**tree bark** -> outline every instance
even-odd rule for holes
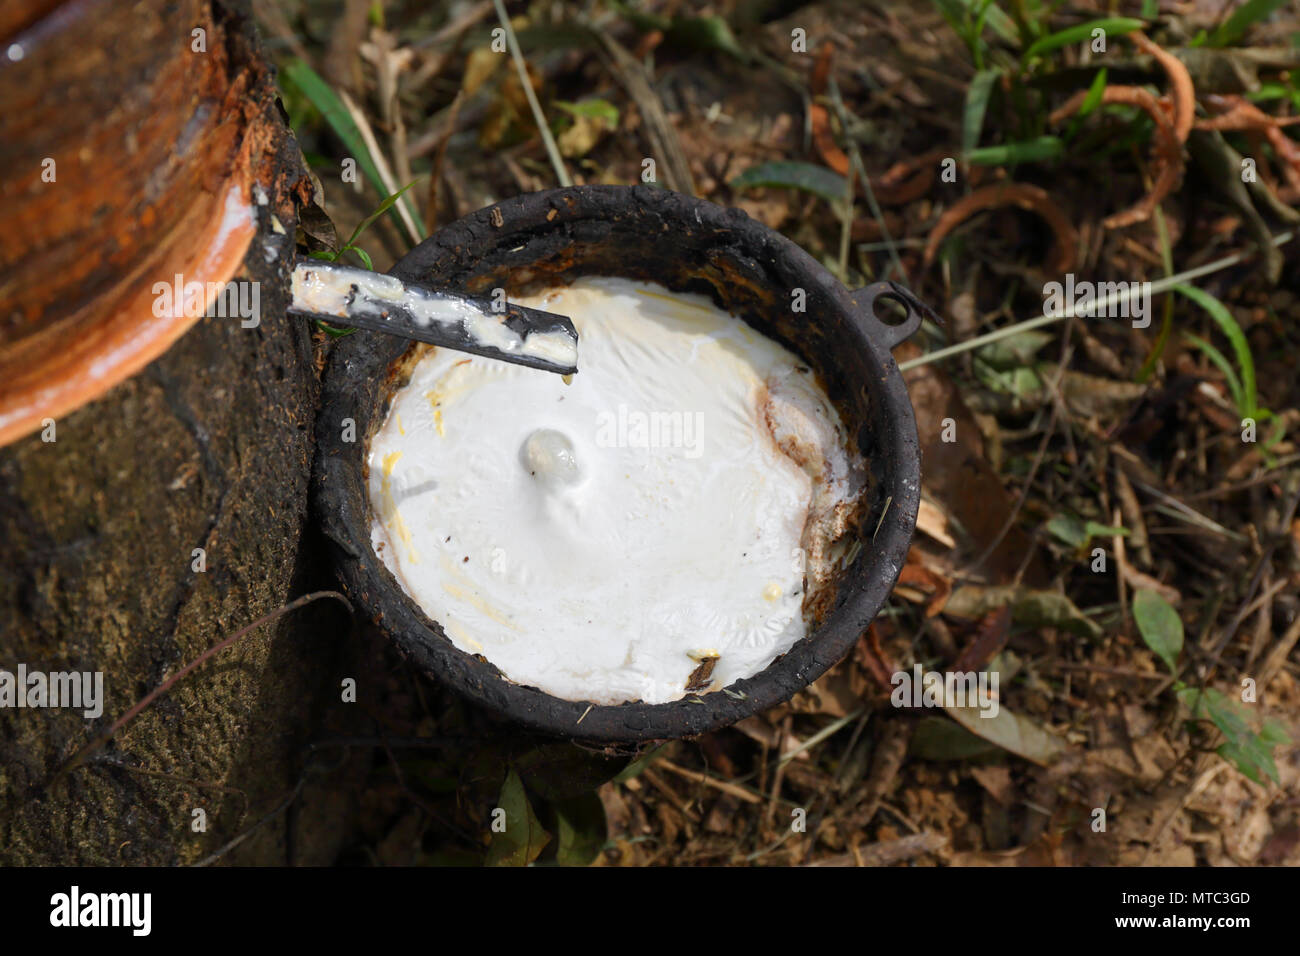
[[[272,81],[244,10],[194,3],[226,48],[230,83],[245,84],[240,99],[259,113],[256,140],[242,147],[256,205],[257,232],[244,260],[243,277],[259,284],[260,323],[245,329],[238,318],[203,318],[149,365],[88,404],[55,420],[54,433],[36,432],[0,449],[0,670],[103,672],[104,713],[92,721],[70,708],[0,709],[0,864],[170,864],[195,862],[219,851],[223,860],[245,863],[329,862],[340,838],[336,826],[299,826],[307,838],[289,846],[288,814],[278,813],[303,777],[303,746],[331,700],[338,704],[339,612],[308,608],[257,629],[182,680],[77,768],[55,780],[66,759],[149,692],[218,641],[328,579],[305,538],[319,359],[309,323],[285,315],[298,207],[312,195],[296,144],[278,114]],[[327,801],[313,800],[310,812],[330,820],[338,810]]]

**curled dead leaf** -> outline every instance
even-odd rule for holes
[[[979,189],[969,194],[946,211],[937,222],[928,239],[924,254],[924,262],[928,265],[932,262],[942,240],[959,224],[974,214],[988,209],[1011,205],[1036,213],[1050,226],[1056,239],[1056,251],[1049,268],[1051,274],[1063,274],[1069,270],[1076,258],[1077,232],[1058,204],[1053,202],[1047,192],[1039,187],[1027,184],[999,183]]]
[[[1131,36],[1139,50],[1153,57],[1165,71],[1170,81],[1170,95],[1172,99],[1173,126],[1179,144],[1186,142],[1195,117],[1195,94],[1193,82],[1187,68],[1180,59],[1150,40],[1138,30]]]
[[[1155,181],[1148,193],[1134,205],[1103,220],[1103,225],[1109,229],[1116,229],[1143,222],[1150,218],[1158,204],[1176,188],[1182,177],[1184,166],[1181,145],[1187,134],[1179,138],[1179,132],[1164,105],[1148,91],[1138,86],[1106,86],[1101,99],[1103,104],[1120,104],[1136,106],[1151,116],[1156,128],[1153,144],[1152,165],[1156,175]],[[1055,125],[1077,112],[1087,98],[1087,91],[1080,91],[1049,116],[1049,122]]]

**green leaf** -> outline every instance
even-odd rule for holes
[[[540,798],[554,803],[577,797],[596,790],[600,786],[614,777],[623,767],[623,761],[565,742],[549,742],[531,746],[523,752],[512,756],[511,764],[524,781],[528,790]]]
[[[1144,27],[1144,21],[1132,18],[1117,17],[1097,19],[1080,24],[1041,38],[1033,43],[1024,53],[1023,58],[1025,62],[1034,57],[1061,47],[1091,39],[1092,33],[1095,29],[1102,29],[1108,37],[1127,34]]]
[[[987,22],[988,26],[1003,40],[1009,43],[1014,43],[1020,38],[1013,19],[996,4],[988,1],[980,15],[980,23]]]
[[[1002,74],[1001,70],[987,69],[978,71],[972,79],[968,88],[963,115],[963,153],[971,153],[978,145],[988,105],[995,82]]]
[[[1258,735],[1261,742],[1271,745],[1283,745],[1291,743],[1291,739],[1281,724],[1273,720],[1269,720],[1264,723]]]
[[[814,194],[833,202],[843,202],[849,188],[846,178],[828,168],[808,163],[791,161],[777,161],[764,163],[751,167],[732,180],[730,184],[734,190],[764,187],[793,188]]]
[[[1251,25],[1267,17],[1284,4],[1288,0],[1246,0],[1212,35],[1209,41],[1210,45],[1219,47],[1228,46],[1236,42]]]
[[[1128,536],[1128,529],[1104,525],[1091,520],[1085,522],[1075,516],[1067,514],[1061,514],[1053,517],[1047,524],[1046,529],[1065,543],[1077,548],[1085,547],[1093,537],[1105,537]]]
[[[1177,697],[1191,712],[1194,719],[1209,719],[1222,733],[1231,738],[1236,738],[1250,731],[1244,717],[1224,693],[1214,688],[1184,687],[1177,692]]]
[[[1005,371],[996,369],[980,361],[975,364],[975,372],[980,382],[995,391],[1022,399],[1026,399],[1039,393],[1042,388],[1042,381],[1035,369],[1028,367],[1015,367]]]
[[[1105,525],[1089,520],[1084,527],[1089,537],[1127,537],[1130,533],[1128,529],[1118,526]]]
[[[1279,778],[1272,754],[1273,746],[1284,741],[1277,739],[1281,730],[1278,726],[1266,724],[1259,734],[1252,733],[1240,705],[1215,688],[1183,688],[1177,691],[1177,697],[1192,714],[1193,719],[1209,719],[1224,736],[1224,742],[1216,751],[1225,759],[1235,764],[1240,771],[1253,781],[1262,784],[1264,775],[1277,782]]]
[[[1084,523],[1076,517],[1067,514],[1055,515],[1046,525],[1047,531],[1055,536],[1066,544],[1076,548],[1085,546],[1089,539]]]
[[[504,830],[492,833],[485,863],[490,866],[526,866],[537,858],[551,838],[539,822],[529,802],[522,783],[517,773],[512,768],[507,775],[499,796],[498,809],[504,810]]]
[[[1029,627],[1056,627],[1087,638],[1098,639],[1104,634],[1103,629],[1088,617],[1065,595],[1052,591],[1002,586],[965,585],[956,589],[945,606],[945,613],[956,617],[976,619],[1007,605],[1011,606],[1013,623]]]
[[[1108,75],[1106,67],[1102,67],[1094,78],[1080,108],[1071,119],[1065,135],[1066,141],[1072,141],[1088,115],[1094,111],[1101,102],[1106,88]]]
[[[338,338],[345,337],[354,333],[358,330],[354,327],[337,327],[316,318],[314,321],[318,328],[325,332],[332,338]]]
[[[986,147],[971,150],[965,153],[965,160],[969,163],[979,165],[1006,165],[1014,163],[1042,161],[1059,157],[1064,152],[1064,143],[1059,137],[1047,135],[1031,140]]]
[[[718,16],[675,18],[668,33],[671,39],[680,40],[688,45],[705,50],[714,50],[725,53],[742,62],[749,62],[752,58],[751,53],[741,47],[726,20]]]
[[[1152,651],[1163,660],[1171,673],[1177,673],[1177,662],[1184,644],[1184,631],[1182,622],[1176,610],[1163,597],[1153,590],[1142,589],[1135,592],[1132,607],[1133,615],[1143,640]]]
[[[960,0],[931,0],[954,32],[960,36],[964,36],[963,24],[964,8]]]
[[[603,99],[588,99],[576,103],[554,99],[553,104],[575,117],[581,117],[605,120],[611,128],[617,126],[620,115],[619,111],[614,105]]]
[[[359,247],[348,247],[362,262],[367,270],[374,271],[374,266],[371,258],[365,250]]]
[[[1178,292],[1200,305],[1216,323],[1232,345],[1241,374],[1240,378],[1242,395],[1238,410],[1243,417],[1255,417],[1257,397],[1255,370],[1252,354],[1244,332],[1228,310],[1218,299],[1203,290],[1183,284],[1172,287]]]
[[[917,757],[928,760],[955,760],[979,757],[998,752],[999,748],[967,730],[955,721],[928,715],[920,720],[910,743],[910,751]]]
[[[603,803],[595,792],[590,793],[554,805],[557,824],[557,862],[563,866],[587,867],[596,860],[607,840],[607,825]]]

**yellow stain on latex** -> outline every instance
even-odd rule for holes
[[[398,450],[385,455],[381,463],[381,490],[379,506],[381,520],[388,525],[396,511],[395,503],[391,491],[391,478],[394,467],[398,459],[402,456],[402,452]]]
[[[453,621],[447,621],[444,626],[445,628],[453,638],[455,643],[467,645],[477,652],[481,654],[484,650],[484,646],[468,635],[460,625]]]
[[[401,450],[396,450],[384,456],[382,464],[385,484],[385,488],[387,488],[387,483],[391,476],[393,469],[403,453]]]
[[[438,390],[432,390],[425,393],[425,397],[429,401],[433,411],[434,423],[439,437],[445,437],[445,431],[441,406],[444,396]]]
[[[396,450],[384,456],[382,463],[381,494],[381,518],[399,538],[406,547],[410,562],[414,564],[419,563],[419,557],[413,546],[412,536],[401,515],[392,496],[391,485],[391,477],[396,464],[403,454],[402,450]]]
[[[780,584],[776,582],[771,582],[765,588],[763,592],[763,598],[769,602],[774,602],[780,598],[782,594],[782,588]]]
[[[418,555],[413,546],[412,537],[401,515],[395,510],[393,515],[395,528],[394,529],[401,541],[406,545],[409,559],[412,564],[419,564],[419,559]]]

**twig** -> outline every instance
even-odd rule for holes
[[[827,857],[804,865],[808,867],[888,866],[925,854],[935,852],[948,844],[948,836],[928,831],[892,840],[856,847],[856,852]]]
[[[967,565],[967,572],[983,565],[993,554],[1013,526],[1029,495],[1051,438],[1055,433],[1060,407],[1060,402],[1053,402],[1049,420],[1029,472],[1024,482],[1018,499],[1008,514],[999,531],[974,561]],[[1072,324],[1067,327],[1062,343],[1062,353],[1055,382],[1048,387],[1056,394],[1064,377],[1069,358],[1068,346]]]
[[[1300,640],[1300,614],[1287,630],[1279,639],[1262,663],[1259,674],[1258,688],[1262,692],[1284,664],[1292,651]]]
[[[860,707],[834,721],[816,733],[804,740],[797,746],[780,756],[778,765],[783,765],[796,757],[801,753],[818,744],[832,736],[845,726],[863,716],[866,711],[866,707]]]
[[[690,809],[689,804],[685,801],[661,778],[647,767],[639,776],[658,791],[688,820],[697,825],[701,823],[701,819],[698,813]]]
[[[255,629],[319,599],[332,598],[340,601],[351,610],[352,606],[345,596],[335,591],[320,591],[305,595],[265,615],[214,645],[147,694],[101,734],[93,738],[74,753],[56,773],[51,781],[51,786],[68,773],[80,766],[88,757],[108,742],[120,730],[195,669]]]
[[[853,166],[861,182],[868,205],[881,230],[882,240],[889,244],[888,249],[892,263],[902,281],[908,284],[908,276],[886,224],[883,213],[875,196],[859,150],[855,141],[848,134],[847,112],[843,103],[837,84],[833,78],[828,78],[828,90],[842,128],[845,133],[845,139]]]
[[[772,783],[765,815],[765,819],[770,823],[775,817],[775,813],[785,775],[787,764],[778,760]],[[783,723],[778,752],[784,749],[784,742],[790,736],[793,715],[788,713]]]
[[[285,811],[297,799],[308,777],[304,774],[287,797],[277,806],[258,820],[247,829],[220,847],[216,851],[193,864],[195,868],[206,867],[217,861],[244,841],[263,825]]]
[[[1072,308],[1063,312],[1055,311],[1033,319],[1011,325],[917,357],[899,364],[900,371],[904,371],[970,351],[1025,331],[1054,323],[1070,317],[1073,313]],[[1149,292],[1153,296],[1193,279],[1219,271],[1249,259],[1254,252],[1246,251],[1232,254],[1216,261],[1150,283]],[[1106,314],[1117,304],[1130,301],[1142,294],[1142,286],[1132,286],[1125,292],[1113,293],[1094,302],[1093,309]],[[1295,234],[1288,230],[1273,237],[1272,244],[1279,247],[1293,240]]]
[[[338,94],[340,100],[348,111],[374,163],[376,171],[389,195],[397,193],[400,188],[384,155],[380,149],[368,119],[351,98],[345,90],[339,89]],[[418,243],[424,238],[408,206],[409,197],[402,195],[394,205],[412,243]]]
[[[505,32],[507,41],[520,81],[534,117],[535,122],[560,186],[569,187],[572,183],[535,92],[519,45],[502,0],[493,0],[497,15]]]
[[[1252,603],[1260,585],[1265,570],[1271,561],[1279,539],[1286,534],[1291,525],[1300,502],[1300,481],[1297,480],[1295,489],[1291,494],[1282,512],[1278,530],[1265,547],[1259,559],[1244,601],[1242,606],[1232,619],[1212,648],[1212,661],[1216,666],[1224,649],[1237,630],[1254,608]]]
[[[695,187],[688,163],[675,128],[670,122],[642,64],[607,31],[595,23],[589,23],[588,27],[601,44],[612,67],[611,71],[633,99],[642,115],[651,147],[659,157],[665,184],[669,189],[694,196]]]
[[[660,759],[655,762],[655,766],[661,767],[677,775],[689,780],[706,785],[751,804],[759,804],[763,801],[762,797],[749,789],[733,783],[713,777],[708,774],[679,766],[665,759]]]
[[[450,135],[442,140],[437,149],[430,179],[426,217],[430,230],[437,228],[439,213],[439,188],[442,180],[447,149],[451,139]],[[458,91],[450,107],[448,128],[454,130],[457,122],[461,106],[464,99],[463,91]]]

